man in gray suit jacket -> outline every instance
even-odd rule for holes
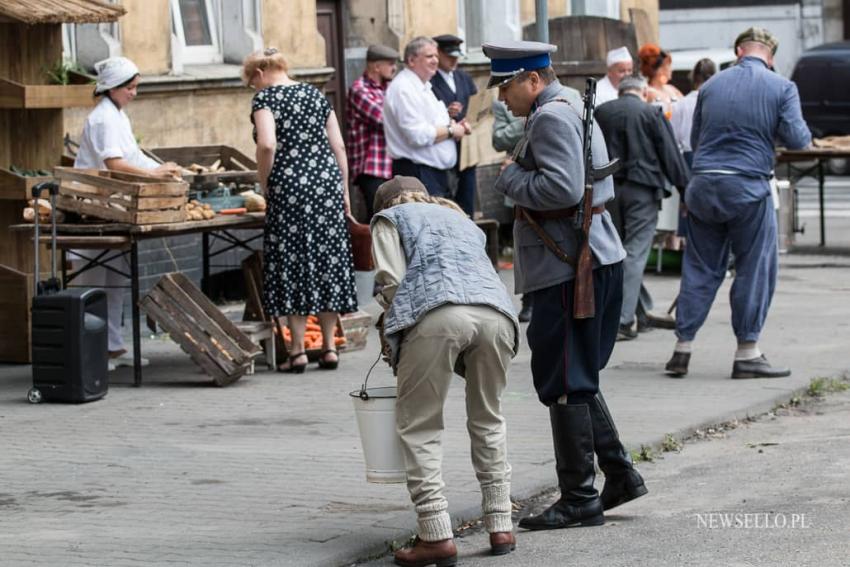
[[[646,81],[637,77],[627,77],[619,83],[619,98],[600,106],[595,116],[605,136],[609,157],[621,159],[622,168],[614,174],[615,199],[607,205],[628,255],[623,263],[624,277],[623,303],[620,319],[619,339],[632,339],[638,334],[632,328],[642,289],[643,274],[656,229],[659,207],[662,199],[670,194],[666,187],[667,179],[683,194],[689,180],[688,168],[680,152],[671,127],[661,109],[645,102]]]
[[[509,42],[483,45],[484,54],[491,58],[491,77],[488,87],[499,86],[499,97],[514,115],[528,117],[524,135],[497,180],[495,190],[514,200],[521,214],[514,225],[516,292],[532,293],[534,308],[526,336],[532,352],[531,369],[539,400],[549,408],[561,498],[540,515],[521,519],[519,526],[528,529],[551,529],[604,523],[603,512],[648,492],[619,439],[613,420],[599,391],[599,373],[609,360],[616,338],[622,294],[622,261],[626,254],[604,204],[615,196],[610,177],[594,182],[593,210],[589,244],[595,260],[593,274],[595,317],[579,319],[573,317],[575,265],[579,246],[575,212],[583,197],[585,170],[582,147],[583,128],[581,103],[571,99],[552,69],[549,54],[557,47],[537,42]],[[592,152],[594,165],[603,166],[609,159],[600,129],[594,124]],[[594,451],[607,478],[601,497],[594,487]],[[527,218],[535,219],[563,254],[558,255],[544,243]]]

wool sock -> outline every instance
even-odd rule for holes
[[[692,341],[685,341],[679,340],[676,344],[675,349],[674,347],[674,352],[681,353],[692,353]]]
[[[752,360],[760,357],[762,354],[756,342],[740,342],[735,353],[734,360],[738,361],[747,360]]]

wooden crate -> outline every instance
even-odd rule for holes
[[[142,224],[184,222],[187,218],[185,207],[188,197],[188,185],[181,181],[171,181],[107,170],[95,170],[55,167],[54,174],[61,182],[57,204],[58,209],[123,223]]]
[[[269,316],[265,313],[262,302],[263,290],[263,255],[261,251],[256,251],[241,262],[246,285],[246,302],[243,319],[247,321],[263,321],[273,323],[275,327],[277,360],[280,365],[286,362],[291,346],[284,340],[280,321]],[[366,313],[359,311],[353,314],[347,314],[337,318],[336,337],[345,337],[346,343],[338,348],[340,353],[365,348],[371,317]],[[321,349],[307,349],[306,353],[310,361],[318,360],[321,354]]]
[[[150,155],[163,161],[172,161],[185,168],[193,164],[209,167],[218,162],[220,166],[225,168],[225,172],[184,175],[184,179],[193,186],[213,185],[222,182],[226,183],[233,182],[254,184],[257,180],[257,165],[255,161],[235,148],[225,145],[203,145],[201,146],[163,147],[147,150]]]
[[[251,369],[252,359],[263,351],[243,333],[182,273],[177,272],[164,275],[140,303],[140,308],[159,324],[204,371],[213,378],[214,383],[219,386],[226,386],[234,382]]]

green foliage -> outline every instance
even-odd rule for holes
[[[667,433],[661,445],[662,451],[667,452],[677,452],[681,450],[683,445],[674,435]]]
[[[845,380],[833,378],[819,377],[811,380],[806,392],[809,397],[823,397],[825,394],[830,393],[842,392],[850,389],[850,384]]]
[[[653,450],[652,447],[645,445],[641,445],[640,449],[631,451],[632,460],[635,462],[653,462],[657,456]]]
[[[71,84],[71,74],[74,73],[85,75],[86,73],[85,69],[76,62],[67,60],[63,58],[50,68],[45,71],[47,76],[52,84],[63,85]]]

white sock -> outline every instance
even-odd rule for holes
[[[751,360],[760,357],[762,354],[756,342],[750,343],[739,343],[733,359],[737,361],[746,360]]]
[[[688,354],[692,352],[692,341],[685,341],[679,340],[676,344],[675,349],[674,347],[674,352],[683,353],[688,353]]]

